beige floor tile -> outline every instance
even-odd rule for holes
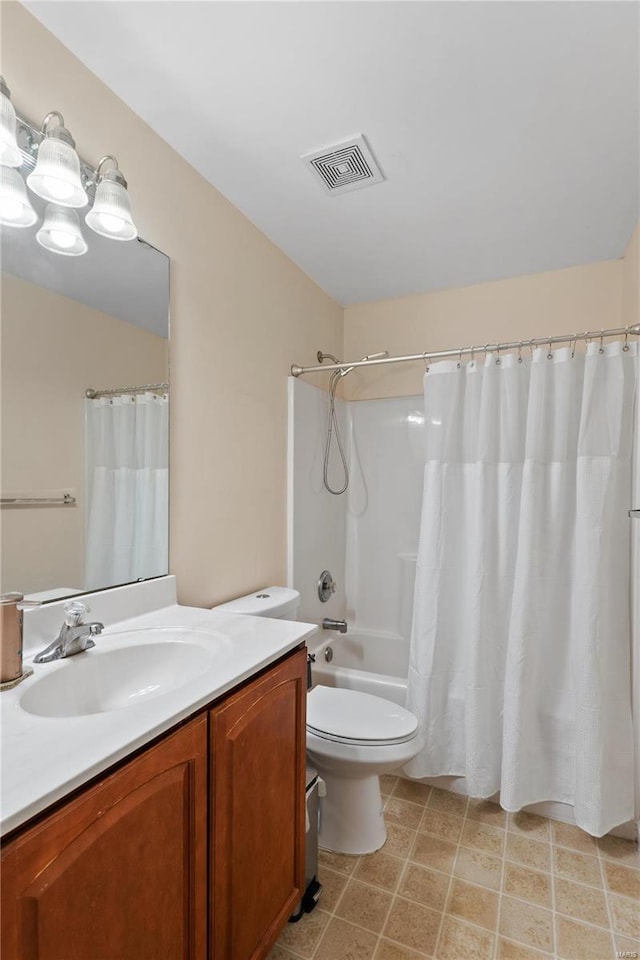
[[[597,855],[597,844],[595,838],[591,836],[575,825],[556,821],[552,823],[552,832],[553,842],[558,845],[573,849],[580,852],[592,855]]]
[[[447,873],[451,873],[456,854],[456,847],[453,843],[425,834],[417,833],[412,849],[409,855],[409,859],[424,866]]]
[[[502,870],[502,860],[480,851],[460,846],[454,870],[456,876],[475,884],[495,890],[499,890]]]
[[[384,928],[384,935],[390,939],[431,956],[435,949],[442,914],[418,903],[396,896]]]
[[[512,896],[550,909],[552,905],[551,886],[551,875],[534,871],[526,867],[506,862],[503,877],[503,891]]]
[[[557,939],[557,956],[563,960],[606,960],[615,956],[611,933],[559,916],[556,921]]]
[[[610,835],[597,839],[597,845],[603,858],[610,859],[624,865],[640,869],[640,851],[637,844],[633,841]]]
[[[438,945],[436,956],[439,960],[479,960],[492,960],[495,946],[495,936],[451,917],[445,917]]]
[[[319,849],[318,854],[318,859],[319,867],[323,868],[326,867],[333,870],[350,876],[354,871],[359,861],[359,857]]]
[[[549,960],[549,955],[515,942],[499,937],[496,960]]]
[[[348,920],[376,933],[381,932],[392,900],[392,894],[375,887],[370,886],[352,878],[348,883],[335,911],[335,915]]]
[[[416,901],[437,910],[444,910],[450,879],[447,874],[426,868],[413,863],[408,863],[398,889],[398,894],[408,899]]]
[[[553,951],[553,916],[551,912],[535,905],[516,900],[503,895],[500,910],[499,932],[506,937],[532,947],[548,952]]]
[[[393,793],[395,797],[423,805],[427,803],[432,790],[431,786],[415,781],[408,780],[403,778],[398,778]]]
[[[275,946],[269,954],[266,960],[298,960],[298,958],[295,954],[277,944]]]
[[[640,900],[640,871],[613,863],[608,861],[604,863],[607,886],[611,891],[636,900]]]
[[[427,806],[424,810],[422,818],[418,827],[419,832],[423,832],[457,843],[459,839],[465,822],[461,816],[452,816]]]
[[[618,954],[626,954],[629,960],[635,960],[636,957],[640,957],[640,940],[633,939],[614,935],[616,950]]]
[[[461,880],[454,879],[451,888],[445,911],[447,915],[454,915],[493,932],[497,923],[499,894],[483,887],[478,887]]]
[[[547,872],[551,870],[551,849],[549,844],[534,840],[519,834],[508,832],[506,843],[506,858],[511,861],[519,863],[532,869]]]
[[[465,812],[467,804],[467,798],[451,792],[437,788],[432,788],[431,794],[427,802],[429,807],[436,809],[451,815],[463,816]]]
[[[381,938],[374,956],[374,960],[422,960],[426,955],[410,949],[404,946]]]
[[[404,866],[404,860],[391,856],[384,852],[378,851],[375,853],[363,856],[354,874],[354,878],[389,891],[394,891]]]
[[[573,882],[560,877],[556,877],[555,884],[555,908],[557,912],[574,918],[605,927],[609,927],[609,919],[604,891]]]
[[[563,877],[596,886],[601,887],[602,883],[599,864],[596,858],[563,848],[554,847],[554,872]]]
[[[384,818],[386,823],[395,823],[413,829],[417,829],[423,814],[423,806],[391,796],[387,801],[384,810]]]
[[[320,901],[321,907],[324,911],[331,913],[333,912],[346,886],[348,879],[346,875],[338,873],[325,867],[320,870],[319,879],[323,888]]]
[[[313,960],[372,960],[378,937],[374,934],[336,917],[332,917],[328,924]]]
[[[410,829],[394,823],[390,823],[386,825],[387,833],[387,839],[383,849],[386,854],[397,856],[403,858],[407,857],[416,837],[416,831]]]
[[[389,795],[392,793],[398,779],[396,776],[384,774],[379,777],[380,785],[380,791],[383,796]]]
[[[508,827],[509,830],[532,839],[544,841],[548,841],[550,837],[550,831],[549,820],[536,814],[529,813],[525,811],[518,812],[509,814]]]
[[[497,856],[502,856],[505,835],[504,831],[486,824],[476,822],[466,819],[460,841],[463,845],[476,848]]]
[[[302,958],[311,958],[322,935],[330,919],[330,915],[317,908],[312,913],[304,915],[297,923],[287,924],[281,934],[277,945],[291,951]]]
[[[640,939],[640,905],[636,900],[632,900],[624,897],[609,895],[609,904],[612,916],[613,929],[618,933],[637,940]]]
[[[507,824],[507,812],[503,810],[497,803],[487,800],[470,799],[467,806],[466,815],[467,818],[505,829]]]

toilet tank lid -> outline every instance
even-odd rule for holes
[[[260,589],[254,593],[242,596],[212,609],[223,610],[234,613],[272,618],[285,618],[289,616],[294,617],[300,603],[300,593],[295,589],[279,586],[271,586]]]

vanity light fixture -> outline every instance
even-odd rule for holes
[[[37,215],[29,200],[24,182],[18,170],[9,166],[0,165],[0,224],[16,227],[27,227],[33,225],[37,219]]]
[[[108,155],[100,159],[95,172],[96,190],[93,206],[86,216],[85,221],[92,230],[105,237],[116,240],[127,241],[137,238],[137,229],[132,219],[129,195],[127,189],[127,182],[119,169],[115,157]],[[102,172],[103,166],[110,161],[115,167]]]
[[[45,200],[68,208],[80,208],[85,206],[89,199],[81,179],[80,161],[75,149],[75,143],[69,132],[65,127],[62,115],[55,110],[45,116],[40,132],[43,138],[38,148],[36,166],[27,178],[27,184],[33,192]],[[58,126],[51,126],[54,120],[58,121]]]
[[[87,252],[88,246],[81,232],[78,215],[74,209],[50,203],[46,206],[43,224],[36,234],[36,239],[41,246],[50,251],[59,254],[69,256],[80,256]]]
[[[17,143],[16,132],[16,113],[10,98],[10,91],[3,77],[0,76],[0,165],[13,168],[20,167],[22,163],[22,156]]]

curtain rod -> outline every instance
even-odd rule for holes
[[[91,388],[87,388],[85,392],[85,397],[89,399],[96,399],[101,397],[122,395],[147,392],[162,391],[169,391],[169,383],[156,383],[137,386],[129,386],[117,388],[101,390],[95,390]]]
[[[319,364],[307,366],[291,365],[291,376],[298,377],[307,373],[382,365],[401,362],[420,361],[432,361],[443,358],[452,357],[472,356],[479,353],[499,352],[537,346],[552,346],[553,344],[595,340],[618,336],[640,336],[640,324],[625,327],[613,328],[564,335],[466,347],[441,351],[427,351],[418,354],[388,357],[373,360],[346,361],[330,364]]]

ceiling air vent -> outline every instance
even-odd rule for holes
[[[384,181],[384,177],[375,160],[363,136],[358,135],[340,143],[302,155],[301,159],[306,163],[320,181],[327,192],[331,194],[339,194]]]

